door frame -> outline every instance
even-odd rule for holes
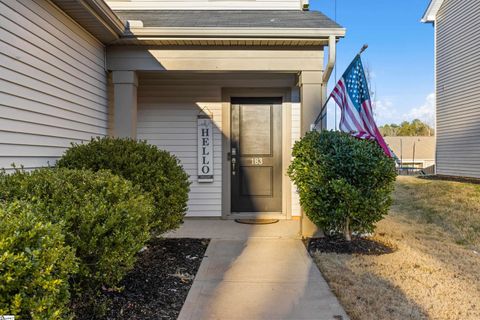
[[[222,91],[222,191],[222,219],[250,218],[264,218],[291,219],[291,182],[286,173],[291,160],[291,153],[292,139],[291,128],[292,124],[291,107],[291,88],[223,88]],[[256,213],[238,213],[232,214],[231,209],[231,165],[228,159],[228,153],[231,149],[231,142],[230,138],[231,132],[231,97],[250,97],[254,98],[271,97],[282,97],[282,153],[281,157],[282,161],[282,213],[266,213],[262,214]]]

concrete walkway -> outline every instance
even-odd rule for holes
[[[264,319],[272,320],[289,319],[295,320],[308,319],[329,319],[336,320],[348,318],[305,249],[304,245],[298,238],[298,221],[284,221],[270,225],[243,225],[227,220],[187,220],[182,228],[167,236],[172,237],[207,238],[212,239],[178,319],[184,320],[245,319],[251,320]]]

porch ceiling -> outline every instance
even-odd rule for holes
[[[116,40],[114,44],[121,45],[135,45],[158,46],[226,46],[226,47],[233,46],[286,46],[290,47],[299,46],[323,46],[328,44],[328,39],[287,39],[265,38],[258,39],[242,38],[237,38],[233,39],[229,38],[217,38],[213,39],[209,38],[195,38],[187,37],[189,38],[169,37],[133,37],[129,38],[123,38]]]

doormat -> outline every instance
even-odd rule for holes
[[[235,219],[235,222],[243,224],[271,224],[279,222],[279,220],[277,219]]]

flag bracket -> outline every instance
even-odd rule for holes
[[[360,55],[368,48],[368,44],[364,44],[360,50],[358,54],[359,55]]]

